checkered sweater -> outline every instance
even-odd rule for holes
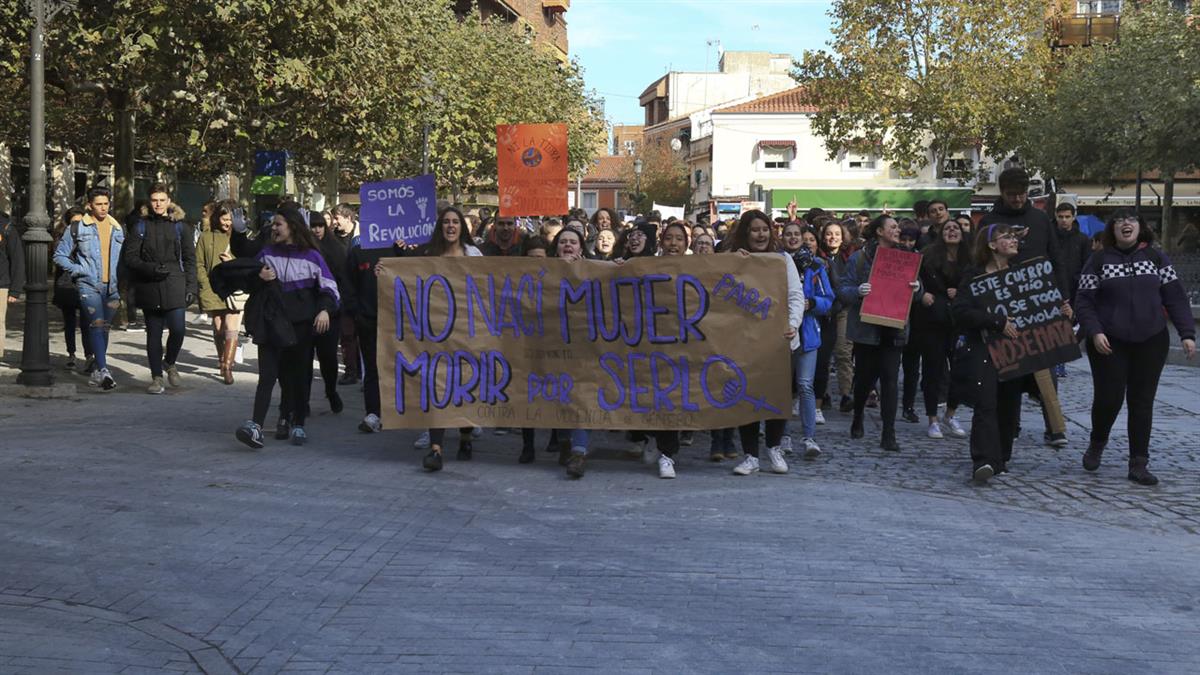
[[[1166,256],[1143,243],[1128,252],[1109,247],[1092,254],[1081,273],[1075,307],[1082,330],[1089,337],[1102,333],[1109,337],[1131,342],[1142,342],[1163,331],[1169,317],[1182,339],[1195,338],[1195,325],[1188,298],[1174,267]]]

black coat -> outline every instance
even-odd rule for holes
[[[974,406],[977,402],[984,379],[981,374],[985,368],[993,368],[986,342],[988,336],[1002,332],[1007,318],[991,312],[983,299],[971,294],[970,281],[986,273],[983,269],[973,268],[964,272],[954,300],[951,304],[951,312],[956,326],[963,335],[952,356],[951,378],[950,387],[964,403]]]
[[[213,291],[224,299],[236,292],[246,292],[250,294],[243,311],[243,325],[255,344],[260,345],[268,344],[278,347],[286,347],[296,344],[295,328],[287,312],[282,285],[277,281],[263,282],[258,275],[264,264],[256,258],[236,258],[218,265],[210,271],[209,276]]]
[[[1056,226],[1046,212],[1027,201],[1024,207],[1019,210],[1010,209],[1004,204],[1002,199],[998,199],[993,206],[991,211],[983,216],[977,229],[981,236],[987,236],[988,226],[995,223],[1001,223],[1020,226],[1026,228],[1025,234],[1021,238],[1017,255],[1010,261],[1011,265],[1016,266],[1029,260],[1040,257],[1048,259],[1055,268],[1055,279],[1065,298],[1069,286],[1067,278],[1058,264],[1059,258],[1058,239],[1055,235]]]
[[[198,296],[195,246],[192,228],[184,223],[179,223],[165,216],[158,216],[151,214],[132,225],[126,233],[126,238],[121,254],[121,262],[131,275],[136,305],[145,311],[161,311],[184,308]]]
[[[25,284],[24,252],[22,238],[16,226],[4,220],[0,220],[0,289],[8,289],[11,295],[20,295]]]
[[[1091,239],[1081,232],[1076,221],[1068,232],[1056,227],[1055,234],[1057,240],[1058,258],[1055,265],[1061,271],[1067,285],[1062,290],[1066,298],[1074,304],[1075,297],[1081,272],[1092,252],[1091,247]]]

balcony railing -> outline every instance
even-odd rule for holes
[[[1051,19],[1048,23],[1048,30],[1052,47],[1057,48],[1111,43],[1119,40],[1120,15],[1075,15]]]

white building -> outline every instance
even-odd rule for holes
[[[688,156],[697,205],[709,199],[713,213],[731,211],[720,206],[745,201],[762,201],[777,214],[783,212],[790,200],[795,199],[800,212],[813,207],[842,211],[893,209],[899,211],[908,210],[915,201],[942,198],[953,210],[970,208],[973,187],[960,187],[955,179],[936,176],[932,163],[913,176],[905,176],[867,148],[830,158],[821,138],[814,133],[811,120],[817,109],[805,101],[802,88],[794,87],[789,90],[711,111],[710,115],[696,116],[697,128]],[[972,149],[950,160],[974,165],[979,155]]]

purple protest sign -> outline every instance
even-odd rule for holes
[[[360,239],[362,248],[380,248],[389,247],[398,240],[408,244],[424,244],[430,240],[436,219],[436,191],[434,175],[425,175],[411,178],[363,184],[360,189]]]

